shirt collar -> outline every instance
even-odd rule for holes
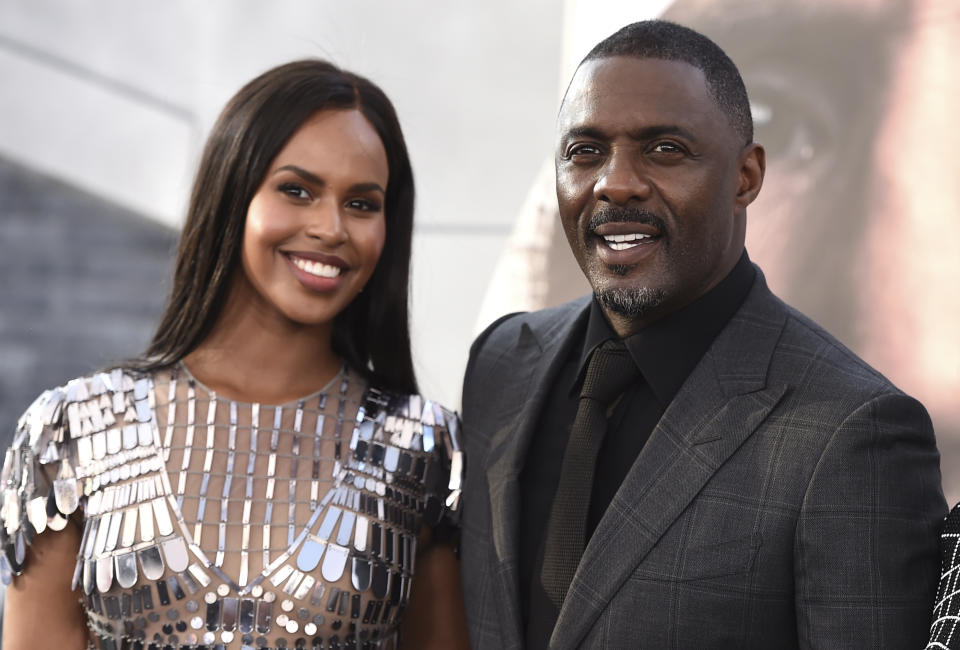
[[[748,294],[756,274],[745,250],[738,262],[727,276],[711,290],[690,304],[654,322],[639,332],[624,339],[624,343],[661,406],[666,408],[715,338],[732,317]],[[617,336],[604,315],[598,302],[593,299],[575,381],[570,394],[578,394],[587,363],[595,347]]]

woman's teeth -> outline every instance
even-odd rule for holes
[[[651,238],[651,235],[636,233],[629,233],[631,234],[604,235],[603,238],[609,248],[617,251],[624,250],[635,247],[640,244],[642,240]]]
[[[336,278],[341,272],[341,268],[334,266],[295,257],[290,257],[295,266],[305,272],[318,277],[329,278]]]

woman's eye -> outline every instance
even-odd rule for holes
[[[352,199],[345,204],[350,208],[361,211],[370,212],[376,212],[380,211],[381,207],[380,203],[366,199]]]
[[[306,189],[299,185],[295,184],[283,184],[279,187],[279,191],[293,198],[300,199],[309,199],[310,196]]]

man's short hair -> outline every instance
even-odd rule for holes
[[[749,144],[753,139],[753,125],[748,97],[741,75],[733,62],[718,45],[705,36],[689,28],[664,20],[648,20],[627,25],[597,44],[586,56],[581,63],[591,60],[618,56],[683,61],[701,70],[704,74],[709,91],[736,131]]]

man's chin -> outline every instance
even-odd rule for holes
[[[601,306],[608,311],[624,317],[633,318],[641,318],[661,305],[666,297],[663,289],[647,287],[611,287],[596,289],[594,295]]]

